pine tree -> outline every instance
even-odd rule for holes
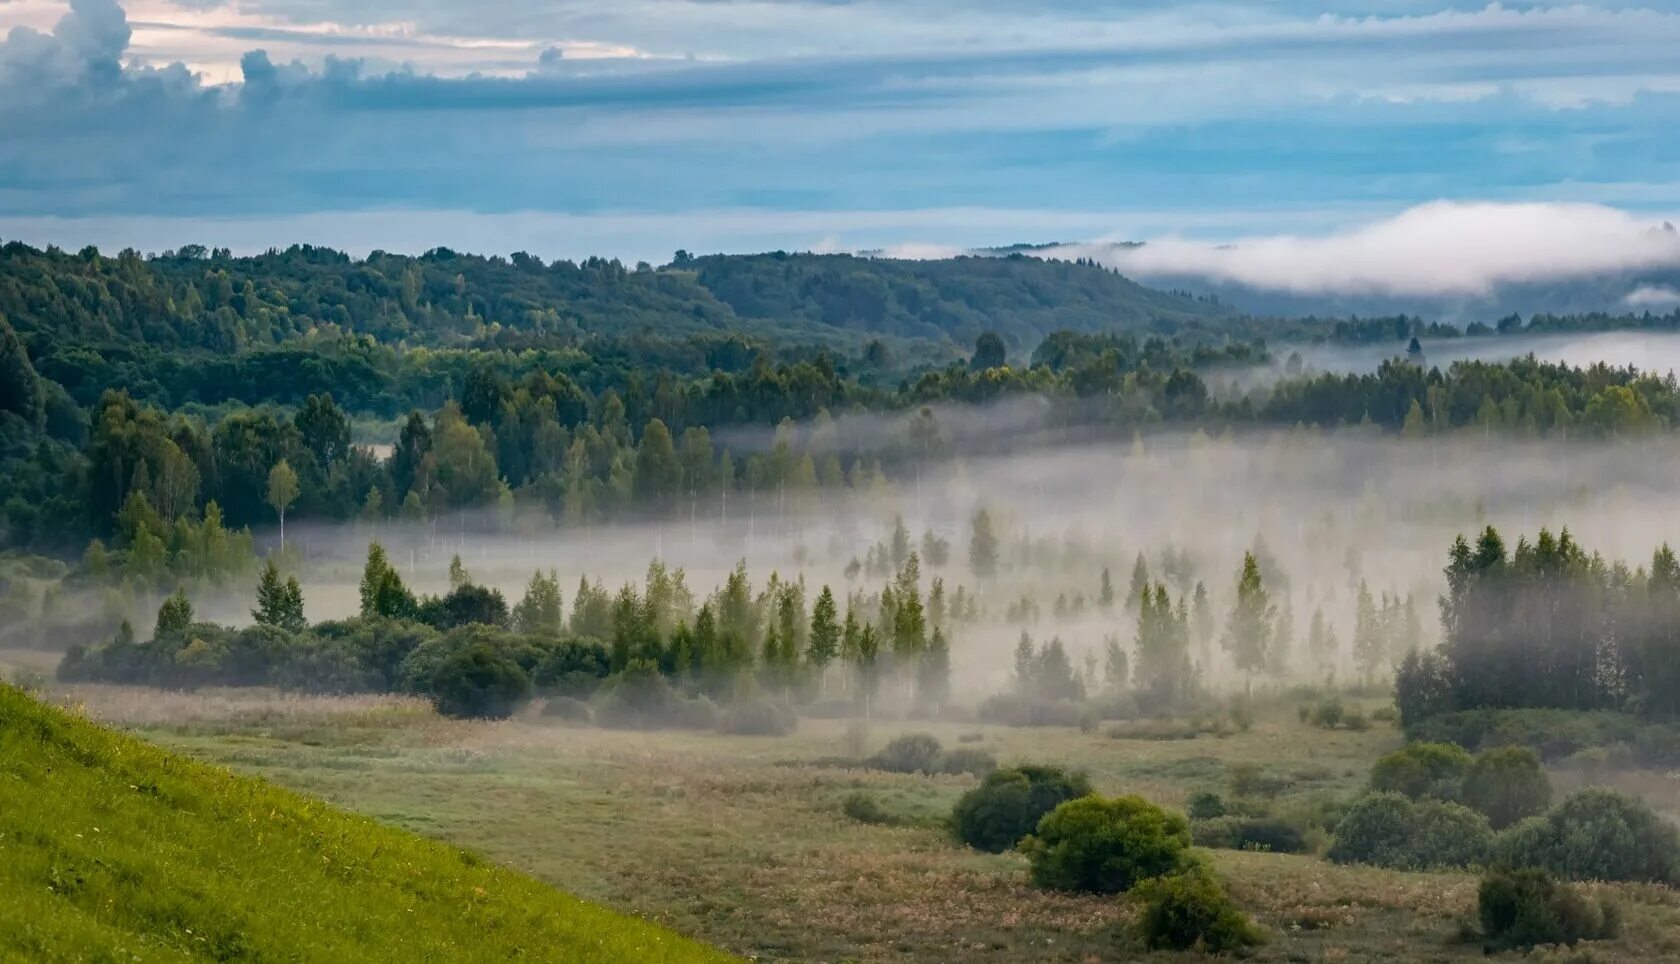
[[[523,598],[514,608],[512,614],[512,624],[515,630],[523,634],[557,637],[562,633],[564,620],[562,601],[557,576],[553,571],[546,577],[539,571],[534,572]]]
[[[1115,593],[1110,570],[1106,565],[1101,572],[1100,587],[1098,599],[1098,606],[1105,612],[1113,610],[1115,602]]]
[[[1134,608],[1140,604],[1142,595],[1150,587],[1148,566],[1145,556],[1140,552],[1136,558],[1131,578],[1127,607]]]
[[[911,538],[902,515],[896,515],[890,543],[892,568],[897,569],[903,566],[911,553]]]
[[[1373,683],[1378,669],[1387,655],[1381,616],[1365,581],[1361,580],[1357,590],[1353,650],[1355,664],[1365,685]]]
[[[267,562],[262,572],[257,589],[257,606],[250,612],[256,623],[277,627],[293,633],[300,632],[307,628],[302,608],[302,593],[295,577],[283,583],[277,566],[271,557]]]
[[[824,688],[827,667],[840,653],[841,629],[837,621],[837,604],[830,586],[824,585],[814,605],[809,630],[809,642],[806,652],[806,660],[816,674],[820,689]]]
[[[879,640],[872,626],[864,625],[859,633],[855,661],[860,690],[864,698],[865,718],[869,718],[879,686]]]
[[[154,639],[184,642],[194,620],[194,610],[183,589],[178,589],[175,593],[165,599],[158,612],[154,633]]]
[[[1236,668],[1245,674],[1245,684],[1251,690],[1253,676],[1266,668],[1277,613],[1263,584],[1257,558],[1253,552],[1247,552],[1237,581],[1236,598],[1222,643]]]
[[[406,588],[396,570],[389,562],[381,544],[374,542],[369,545],[368,555],[359,589],[362,618],[410,618],[417,609],[416,601]]]
[[[1130,688],[1130,671],[1128,655],[1121,645],[1119,636],[1115,634],[1107,634],[1104,640],[1105,657],[1104,664],[1104,688],[1111,693],[1121,693]]]

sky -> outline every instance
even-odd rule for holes
[[[152,251],[195,242],[251,251],[306,240],[360,252],[435,247],[573,258],[596,254],[663,263],[673,250],[872,249],[915,255],[1018,242],[1152,241],[1151,254],[1267,284],[1324,285],[1351,246],[1366,285],[1416,287],[1467,257],[1477,265],[1449,286],[1476,288],[1514,270],[1484,249],[1518,242],[1518,274],[1680,258],[1660,228],[1680,207],[1680,5],[1671,1],[1452,3],[1435,0],[1127,0],[549,0],[0,0],[0,238]],[[1461,256],[1422,258],[1452,241]]]

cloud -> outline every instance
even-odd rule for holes
[[[1137,247],[1071,246],[1056,250],[1059,257],[1093,257],[1139,279],[1191,277],[1297,294],[1440,296],[1482,296],[1505,284],[1680,266],[1680,237],[1669,223],[1654,224],[1613,208],[1588,204],[1433,202],[1363,226],[1320,236],[1247,237],[1226,243],[1207,243],[1167,237]]]
[[[1622,300],[1624,304],[1633,309],[1653,309],[1658,310],[1672,308],[1680,304],[1680,291],[1665,285],[1639,285]]]

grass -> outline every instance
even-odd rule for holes
[[[581,900],[461,850],[353,815],[250,777],[183,758],[39,702],[13,686],[0,684],[0,936],[0,959],[38,961],[308,960],[317,961],[505,960],[512,957],[545,961],[723,961],[727,956],[650,924]]]
[[[1137,911],[1124,899],[1044,893],[1031,887],[1020,855],[984,855],[955,845],[938,819],[975,778],[892,774],[860,768],[844,721],[806,720],[792,737],[764,738],[689,732],[617,733],[534,718],[488,723],[444,720],[400,700],[281,699],[271,693],[226,691],[183,698],[165,714],[151,706],[152,691],[90,686],[63,695],[86,703],[89,711],[192,755],[263,776],[389,823],[462,845],[577,894],[739,953],[769,960],[856,961],[1090,961],[1144,957],[1130,930]],[[1358,790],[1375,759],[1400,744],[1393,727],[1328,732],[1297,721],[1292,704],[1263,709],[1251,731],[1178,740],[1120,739],[1070,728],[1014,729],[972,724],[875,723],[860,754],[866,756],[905,732],[930,732],[946,746],[985,749],[1003,762],[1041,761],[1083,768],[1104,793],[1134,792],[1173,807],[1201,789],[1225,790],[1234,770],[1255,763],[1280,784],[1277,806]],[[1482,946],[1459,935],[1475,912],[1475,874],[1413,873],[1334,865],[1313,856],[1202,850],[1236,899],[1272,937],[1253,957],[1268,961],[1479,960]],[[1590,946],[1593,961],[1680,960],[1680,896],[1663,887],[1606,886],[1625,912],[1622,938]],[[869,794],[894,819],[881,825],[846,817],[843,802],[854,793]]]

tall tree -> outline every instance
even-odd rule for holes
[[[1247,552],[1237,580],[1235,601],[1222,642],[1235,667],[1245,674],[1245,687],[1251,691],[1253,676],[1265,669],[1270,652],[1276,617],[1276,610],[1264,585],[1258,561],[1254,552]]]
[[[831,587],[824,585],[813,607],[806,653],[806,660],[816,675],[820,689],[825,689],[827,668],[840,653],[841,628],[837,620],[837,605]]]
[[[280,527],[281,549],[285,548],[285,519],[287,510],[300,494],[298,475],[284,458],[273,465],[268,477],[266,497],[269,504],[278,514]]]
[[[990,512],[982,506],[972,518],[969,551],[970,569],[978,579],[986,580],[997,574],[999,541]]]

